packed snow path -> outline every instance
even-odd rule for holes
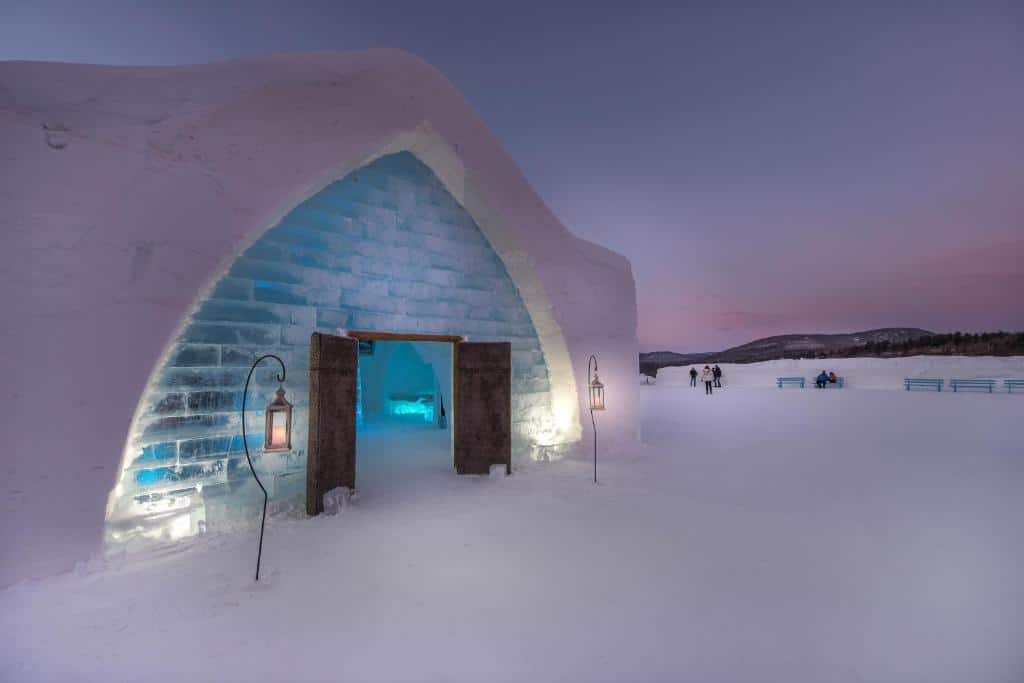
[[[510,478],[456,477],[445,471],[443,445],[418,462],[361,464],[367,479],[356,504],[335,517],[307,520],[275,519],[268,525],[261,585],[251,582],[256,533],[217,537],[159,558],[121,563],[16,586],[0,593],[0,681],[155,681],[553,681],[1006,682],[1024,680],[1024,591],[1021,587],[1024,462],[1019,445],[1024,396],[726,388],[706,398],[702,389],[643,387],[646,447],[601,458],[599,487],[591,484],[589,460],[527,465]]]

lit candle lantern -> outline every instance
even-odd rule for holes
[[[292,405],[284,398],[285,394],[284,388],[278,388],[275,400],[268,405],[266,412],[266,426],[264,452],[270,452],[290,451],[291,421]]]
[[[593,379],[589,385],[590,409],[596,411],[601,411],[605,410],[604,386],[599,379],[595,368]]]
[[[594,483],[597,484],[597,432],[596,421],[594,417],[594,412],[605,410],[604,386],[600,381],[598,377],[598,369],[596,356],[591,355],[588,361],[588,365],[587,372],[590,414],[594,431]]]

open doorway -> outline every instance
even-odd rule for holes
[[[457,336],[363,332],[350,332],[344,337],[315,332],[310,339],[309,421],[307,463],[307,513],[314,516],[323,510],[323,495],[338,487],[356,488],[358,470],[359,490],[401,490],[455,472],[459,474],[488,474],[493,466],[500,465],[508,475],[511,471],[511,344],[507,342],[467,342]]]
[[[403,490],[437,478],[450,476],[454,468],[452,425],[453,343],[446,341],[416,340],[392,338],[359,339],[356,441],[359,489],[362,496],[374,498]]]

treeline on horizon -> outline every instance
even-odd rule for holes
[[[712,363],[735,363],[742,364],[781,359],[818,359],[864,357],[900,357],[920,355],[1005,356],[1024,356],[1024,332],[1003,332],[965,333],[959,332],[930,334],[899,341],[880,340],[858,345],[829,349],[818,349],[802,351],[782,350],[753,357],[737,358],[730,356],[736,349],[718,353],[697,354],[688,362],[654,362],[640,359],[639,367],[640,373],[655,378],[660,368]]]
[[[893,357],[920,355],[1012,356],[1024,354],[1024,332],[1002,332],[966,333],[958,332],[942,333],[894,342],[885,340],[868,342],[864,345],[835,349],[820,350],[801,355],[787,355],[787,357],[812,358],[841,358],[866,356]]]

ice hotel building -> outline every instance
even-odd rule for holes
[[[506,421],[510,463],[561,456],[590,435],[586,398],[588,356],[596,353],[608,400],[598,428],[610,445],[636,437],[636,291],[626,258],[574,236],[558,221],[450,82],[428,64],[400,51],[376,50],[357,53],[276,56],[197,66],[133,68],[10,62],[0,64],[0,189],[4,243],[0,276],[8,312],[3,327],[4,443],[3,583],[63,570],[100,552],[172,540],[252,520],[253,489],[241,436],[242,388],[253,360],[264,354],[277,354],[286,364],[285,396],[292,405],[290,447],[264,452],[264,411],[278,387],[276,363],[258,365],[248,393],[247,427],[253,460],[275,501],[309,501],[311,454],[331,419],[355,420],[356,430],[422,423],[436,430],[443,404],[452,430],[459,424],[459,402],[491,410],[481,419]],[[481,363],[507,375],[507,395],[469,386]],[[354,399],[331,394],[332,371],[354,367]],[[452,471],[484,472],[489,462],[459,462],[454,434]],[[339,475],[358,487],[358,467]]]

